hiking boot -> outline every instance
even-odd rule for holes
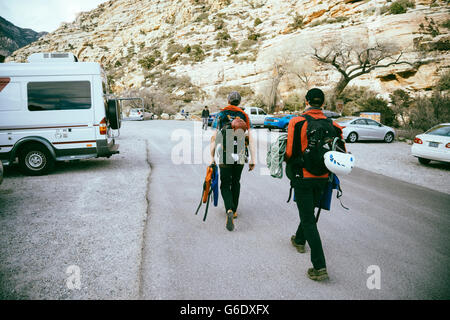
[[[226,225],[226,229],[229,231],[233,231],[234,230],[234,226],[233,219],[234,214],[232,210],[228,210],[227,215]]]
[[[238,216],[237,212],[238,211],[234,212],[233,217],[235,220]]]
[[[291,242],[294,247],[296,248],[299,253],[305,253],[306,251],[305,249],[305,245],[297,244],[295,241],[295,236],[294,234],[291,238]]]
[[[321,281],[329,279],[329,277],[326,268],[324,268],[317,270],[313,268],[309,268],[311,269],[308,269],[307,274],[308,278],[315,281]]]

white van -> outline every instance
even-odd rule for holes
[[[0,64],[0,159],[6,166],[18,159],[21,170],[27,175],[40,175],[48,173],[54,166],[55,161],[59,161],[105,157],[119,153],[118,146],[115,142],[112,129],[119,129],[121,124],[119,105],[115,99],[107,99],[107,83],[106,76],[99,63],[80,62],[70,53],[38,53],[30,55],[27,63],[8,63]]]

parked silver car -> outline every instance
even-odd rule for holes
[[[343,127],[343,138],[347,140],[348,142],[353,143],[360,140],[381,140],[387,143],[390,143],[394,141],[396,134],[394,129],[390,127],[384,125],[374,120],[360,117],[343,117],[335,120],[339,125]]]

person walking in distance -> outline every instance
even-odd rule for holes
[[[240,182],[241,176],[246,160],[246,137],[245,132],[247,132],[248,142],[250,153],[249,171],[253,170],[255,166],[255,153],[254,144],[250,127],[250,123],[248,115],[239,106],[241,99],[239,92],[231,92],[228,97],[228,106],[221,110],[217,115],[213,126],[216,130],[211,139],[210,149],[212,158],[211,163],[215,163],[215,156],[217,151],[219,160],[220,178],[220,188],[226,211],[226,229],[230,231],[234,231],[234,221],[237,217],[237,210],[239,202],[240,190]]]
[[[305,244],[308,243],[311,250],[311,261],[314,266],[307,271],[307,275],[310,279],[318,281],[329,279],[321,239],[317,227],[314,209],[320,201],[329,177],[329,173],[324,164],[323,155],[318,154],[323,147],[325,142],[332,140],[336,137],[342,138],[342,128],[327,118],[322,111],[325,99],[323,91],[317,88],[308,91],[306,97],[306,111],[301,115],[290,120],[288,127],[288,134],[286,150],[286,173],[295,192],[295,198],[300,218],[300,223],[295,234],[291,238],[292,245],[301,253],[305,253]],[[342,141],[340,147],[345,151],[345,145]]]
[[[208,121],[210,114],[208,107],[209,106],[205,106],[202,112],[202,119],[203,123],[202,124],[202,128],[203,130],[207,130],[208,128]]]

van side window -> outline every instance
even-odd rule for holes
[[[65,82],[29,82],[27,87],[28,97],[28,109],[31,111],[41,111],[64,110],[91,109],[91,87],[89,81],[67,81]]]
[[[251,110],[251,114],[253,115],[257,115],[257,109],[253,108]]]

